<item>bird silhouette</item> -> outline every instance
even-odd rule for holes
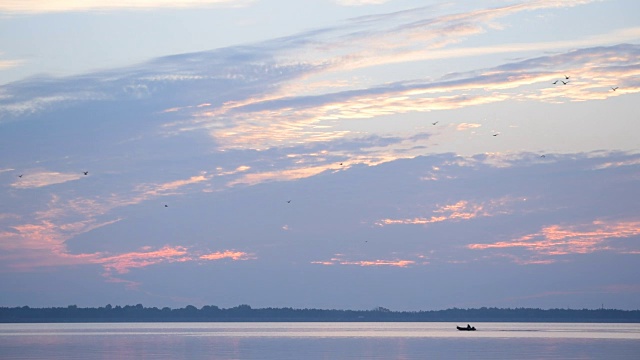
[[[617,91],[615,90],[618,89],[618,87],[613,87],[611,88],[613,91]]]
[[[435,125],[440,122],[438,121],[434,122],[433,121],[432,125]]]
[[[88,171],[83,171],[84,176],[85,175],[88,175]]]
[[[566,81],[560,81],[564,84],[562,85],[565,85],[569,83],[569,81],[564,82]]]
[[[491,136],[495,136],[494,137],[499,135],[499,133],[496,133]]]
[[[539,157],[544,158],[546,157],[546,156],[544,154]]]
[[[168,207],[167,203],[166,205],[165,203],[164,207]]]
[[[342,166],[343,164],[341,161],[340,165]]]
[[[287,203],[291,203],[291,200],[288,200]]]
[[[18,175],[19,178],[22,178],[23,176],[23,174]]]
[[[553,85],[558,84],[556,83],[560,80],[556,80],[551,84],[555,84]]]
[[[565,75],[565,79],[567,80],[571,77]]]

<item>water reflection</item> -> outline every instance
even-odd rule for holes
[[[597,359],[626,358],[635,359],[640,352],[640,326],[636,324],[552,324],[476,323],[477,332],[458,332],[452,323],[133,323],[104,324],[0,324],[0,357],[10,359],[169,359],[183,358],[204,359],[384,359],[432,359],[453,358],[494,359]]]

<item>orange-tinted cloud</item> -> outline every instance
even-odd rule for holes
[[[143,252],[133,252],[96,259],[95,262],[103,265],[106,270],[110,271],[114,271],[120,274],[127,273],[132,268],[140,268],[165,262],[183,262],[193,260],[188,254],[187,248],[180,246],[166,246],[158,250]]]
[[[244,260],[255,259],[255,257],[248,253],[239,251],[228,250],[224,251],[221,251],[203,255],[199,256],[199,259],[206,260],[218,260],[225,259],[240,260]]]
[[[35,188],[43,187],[51,185],[64,183],[66,182],[80,179],[83,175],[80,173],[62,173],[50,171],[41,171],[39,172],[29,173],[20,178],[16,179],[11,185],[12,187],[20,189]]]
[[[614,251],[618,252],[629,251],[615,246],[611,241],[615,239],[635,237],[640,235],[640,221],[623,221],[615,222],[595,221],[591,223],[567,226],[555,225],[544,227],[540,232],[523,236],[511,241],[505,241],[486,244],[470,244],[467,248],[476,250],[522,248],[538,254],[546,255],[586,254],[601,251]]]
[[[177,190],[181,188],[186,186],[195,184],[209,180],[211,176],[201,175],[196,175],[198,176],[193,176],[188,179],[181,180],[177,180],[165,183],[159,184],[147,184],[138,186],[138,189],[142,191],[145,197],[151,197],[163,195],[168,195],[175,194]]]
[[[465,131],[465,130],[478,128],[482,126],[481,124],[473,123],[462,123],[458,125],[457,124],[456,129],[459,131]]]
[[[511,212],[510,205],[518,201],[524,201],[524,199],[507,197],[481,203],[475,203],[464,200],[459,201],[454,204],[440,206],[432,211],[435,215],[428,217],[422,217],[399,219],[393,219],[389,218],[376,221],[375,224],[379,226],[396,225],[423,225],[446,221],[457,221],[475,219],[473,218],[492,216],[499,214],[506,214]]]

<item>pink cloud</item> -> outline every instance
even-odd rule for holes
[[[396,225],[423,225],[447,221],[455,221],[468,220],[481,217],[493,216],[497,214],[507,214],[511,212],[510,205],[516,202],[525,201],[523,198],[517,198],[506,197],[481,203],[475,203],[465,200],[458,201],[457,203],[440,206],[432,211],[435,215],[428,217],[420,217],[401,219],[390,219],[390,218],[378,220],[375,224],[379,226]]]
[[[158,250],[143,252],[133,252],[112,256],[100,258],[92,261],[96,263],[102,264],[107,271],[114,271],[120,274],[128,273],[130,268],[140,268],[165,262],[185,262],[193,259],[188,255],[187,248],[180,246],[170,247],[172,246],[166,246]]]
[[[627,250],[613,248],[608,242],[613,239],[634,237],[640,235],[640,221],[627,221],[613,222],[595,221],[591,223],[567,226],[555,225],[544,227],[540,232],[523,236],[510,241],[497,242],[488,244],[470,244],[467,248],[476,250],[495,249],[523,248],[536,253],[546,255],[584,254],[607,250],[621,252]]]
[[[188,179],[178,180],[170,182],[159,184],[151,184],[143,185],[139,187],[143,192],[143,200],[149,197],[165,195],[175,194],[175,191],[181,188],[186,186],[195,184],[209,180],[210,178],[209,176],[201,175],[196,175],[198,176],[193,176]]]
[[[11,185],[12,187],[20,189],[37,188],[63,183],[80,179],[83,175],[80,173],[64,173],[45,171],[41,171],[39,172],[29,173],[14,181]]]
[[[256,258],[251,255],[245,252],[228,250],[224,250],[226,251],[221,251],[204,255],[199,256],[199,259],[206,260],[215,260],[228,259],[237,260],[247,260]]]

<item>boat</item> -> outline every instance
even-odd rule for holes
[[[457,330],[464,331],[475,331],[476,329],[476,328],[469,325],[466,326],[468,327],[463,327],[457,326]]]

